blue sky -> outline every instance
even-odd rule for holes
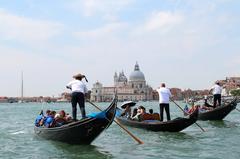
[[[105,86],[112,86],[114,72],[124,71],[128,78],[137,60],[141,70],[144,74],[148,84],[155,88],[162,82],[166,82],[168,87],[199,89],[209,88],[215,80],[223,79],[227,76],[240,76],[240,6],[240,1],[234,0],[123,0],[119,1],[111,0],[53,0],[49,1],[17,0],[6,1],[0,0],[0,50],[1,56],[0,71],[1,75],[0,82],[0,96],[20,96],[21,70],[24,74],[24,96],[57,96],[66,90],[65,85],[72,79],[72,75],[79,72],[85,74],[89,79],[88,88],[91,89],[93,83],[99,81]]]

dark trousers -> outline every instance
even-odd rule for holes
[[[77,105],[78,103],[81,111],[82,117],[83,118],[87,117],[86,116],[85,107],[85,98],[83,93],[79,92],[73,92],[72,95],[71,104],[72,102],[72,112],[73,120],[76,120],[77,118]]]
[[[221,104],[221,94],[214,94],[213,98],[215,99],[213,99],[214,101],[213,105],[215,109],[216,106],[218,101],[218,106],[222,105]]]
[[[171,120],[170,116],[169,105],[170,104],[165,103],[161,103],[159,104],[160,106],[160,121],[163,121],[164,117],[163,119],[164,109],[165,109],[167,117],[167,120]]]

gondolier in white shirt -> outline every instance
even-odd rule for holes
[[[77,105],[78,103],[81,111],[82,118],[86,118],[85,105],[85,95],[88,91],[86,86],[82,81],[83,77],[84,78],[86,79],[85,75],[79,74],[77,74],[73,76],[74,80],[70,81],[67,85],[66,87],[72,91],[71,101],[72,105],[72,114],[73,120],[77,121]]]
[[[215,108],[217,106],[217,102],[218,102],[218,106],[222,105],[221,104],[221,99],[222,87],[221,87],[219,82],[217,81],[214,86],[209,90],[212,91],[213,95],[213,107]]]
[[[158,89],[157,90],[157,91],[159,95],[159,99],[160,113],[160,121],[163,121],[164,117],[163,119],[164,109],[165,109],[167,117],[167,120],[171,120],[170,116],[170,112],[169,103],[170,97],[172,97],[172,95],[169,89],[167,88],[166,87],[165,83],[162,83],[160,88]]]

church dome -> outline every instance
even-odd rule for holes
[[[129,80],[132,81],[145,81],[145,77],[143,73],[140,71],[138,63],[136,63],[135,66],[134,70],[130,75]]]

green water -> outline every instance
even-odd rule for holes
[[[202,132],[197,126],[193,125],[179,133],[158,132],[154,132],[128,127],[128,129],[146,144],[139,145],[114,123],[105,131],[89,146],[70,145],[58,142],[50,141],[39,138],[34,135],[33,124],[36,116],[43,107],[44,110],[48,109],[57,110],[65,109],[67,112],[71,112],[71,107],[69,103],[53,103],[49,104],[33,103],[19,103],[14,104],[0,104],[0,158],[32,158],[36,159],[43,158],[65,158],[69,159],[82,158],[80,159],[89,158],[99,159],[106,158],[139,159],[157,159],[161,158],[165,159],[169,158],[174,159],[196,158],[207,159],[237,159],[240,155],[240,112],[235,110],[222,121],[197,121],[207,132]],[[172,118],[183,115],[182,114],[179,109],[172,103],[170,107]],[[140,103],[148,108],[152,107],[155,111],[159,111],[157,102],[145,102]],[[87,103],[86,108],[87,112],[98,111]],[[109,103],[97,103],[102,108],[106,108]],[[184,107],[183,103],[179,103]]]

